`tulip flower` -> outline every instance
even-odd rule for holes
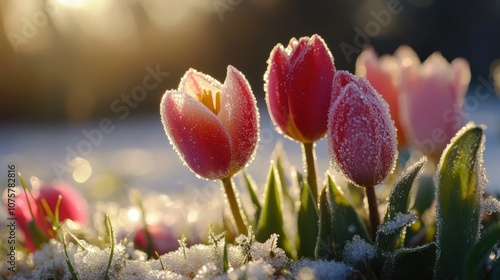
[[[406,142],[402,129],[400,117],[401,114],[399,106],[401,80],[400,78],[402,65],[408,65],[415,61],[419,61],[418,57],[414,51],[407,46],[401,46],[395,51],[394,55],[384,55],[379,58],[373,47],[368,47],[358,56],[356,63],[356,75],[367,79],[373,87],[385,100],[388,103],[392,119],[394,120],[397,131],[397,135],[399,146],[403,146]]]
[[[258,115],[255,98],[247,81],[243,74],[233,67],[228,66],[226,79],[223,84],[211,77],[191,69],[183,77],[177,90],[170,90],[165,93],[161,102],[161,118],[167,135],[178,154],[192,171],[201,177],[208,179],[222,179],[231,208],[240,232],[248,232],[242,220],[241,216],[230,178],[250,161],[255,153],[258,137]]]
[[[134,243],[135,247],[144,251],[150,254],[153,252],[156,252],[160,255],[176,250],[179,246],[178,239],[174,237],[174,236],[170,228],[164,224],[154,224],[147,226],[147,233],[146,232],[145,228],[142,228],[136,232],[134,239]],[[150,237],[148,239],[147,234],[148,233]]]
[[[34,252],[40,244],[39,240],[44,240],[55,237],[52,228],[52,222],[49,216],[56,213],[56,206],[60,196],[61,198],[58,213],[60,222],[64,221],[68,219],[83,224],[88,224],[89,220],[89,214],[88,205],[86,201],[78,191],[65,182],[57,182],[51,185],[46,184],[32,191],[33,199],[28,193],[27,197],[25,192],[21,192],[16,199],[16,206],[15,215],[19,222],[19,227],[23,233],[25,238],[25,244],[28,250]],[[50,215],[44,206],[45,203],[50,210]]]
[[[327,137],[329,150],[333,165],[351,182],[359,186],[365,187],[370,209],[370,217],[373,237],[380,221],[374,188],[375,185],[383,181],[394,168],[397,155],[397,145],[396,132],[393,120],[391,120],[387,104],[366,79],[357,77],[345,71],[337,71],[334,81],[333,94],[338,94],[337,99],[332,103],[330,108]]]
[[[278,131],[286,136],[303,144],[309,183],[315,199],[317,198],[317,187],[314,163],[314,148],[313,143],[325,135],[327,128],[327,118],[331,95],[332,83],[335,71],[334,60],[327,46],[321,37],[316,34],[310,37],[303,37],[299,39],[292,38],[286,48],[280,44],[276,45],[271,52],[268,62],[268,67],[264,77],[265,83],[266,99],[270,115]]]
[[[442,152],[451,139],[462,126],[464,122],[462,108],[465,96],[470,80],[470,69],[467,61],[461,58],[454,59],[450,64],[440,53],[435,52],[421,64],[419,61],[407,65],[402,70],[400,109],[402,127],[407,139],[408,143],[412,145],[437,162]]]

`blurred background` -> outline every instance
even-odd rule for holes
[[[378,53],[392,53],[400,44],[409,44],[424,59],[434,51],[440,51],[448,60],[464,56],[471,64],[473,86],[479,75],[488,78],[500,56],[500,0],[461,1],[409,0],[301,1],[269,0],[44,0],[1,0],[0,89],[4,101],[0,113],[0,121],[55,122],[78,122],[104,117],[115,117],[109,105],[123,94],[129,94],[134,86],[141,85],[148,66],[170,73],[133,111],[133,115],[157,114],[161,92],[176,87],[182,75],[190,66],[223,81],[227,64],[233,65],[245,73],[257,96],[263,97],[262,80],[270,50],[278,43],[287,44],[291,37],[309,36],[317,32],[324,38],[334,55],[337,68],[353,71],[355,59],[364,44],[372,44]],[[376,15],[380,10],[392,11],[388,20]],[[356,40],[357,30],[361,30],[367,37]]]
[[[500,84],[500,0],[457,1],[415,0],[348,0],[334,1],[230,0],[0,0],[0,91],[2,98],[0,109],[0,170],[12,162],[29,177],[36,176],[42,180],[66,179],[81,187],[90,196],[100,200],[125,186],[144,187],[160,190],[180,189],[190,184],[200,187],[213,182],[201,181],[186,169],[173,151],[163,131],[158,111],[162,92],[176,87],[184,72],[192,67],[223,81],[228,63],[245,73],[258,99],[262,118],[261,140],[256,161],[248,166],[260,184],[264,182],[268,157],[277,142],[282,141],[289,154],[291,164],[301,167],[300,146],[275,133],[266,111],[264,102],[263,77],[271,49],[278,43],[287,44],[290,38],[320,34],[332,51],[337,69],[354,71],[355,61],[363,46],[369,44],[380,54],[391,53],[400,45],[407,44],[416,50],[422,60],[438,50],[450,61],[457,57],[465,57],[470,63],[472,74],[470,96],[479,90],[484,98],[466,108],[469,112],[468,118],[489,125],[486,160],[490,183],[489,188],[500,191],[499,162],[500,125],[498,95]],[[320,173],[328,169],[327,153],[323,141],[318,144]],[[0,178],[3,185],[5,172],[1,172]],[[103,120],[108,130],[102,131]],[[151,77],[145,85],[144,78]]]

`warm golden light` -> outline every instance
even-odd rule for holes
[[[87,6],[88,6],[90,1],[86,0],[57,0],[57,3],[61,5],[73,8],[83,8]]]

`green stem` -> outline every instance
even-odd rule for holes
[[[374,186],[370,186],[372,187],[365,187],[366,194],[368,202],[369,209],[369,213],[371,232],[372,237],[374,241],[375,241],[377,229],[380,224],[380,216],[378,211],[378,207],[376,195]]]
[[[226,178],[221,179],[221,180],[223,184],[227,199],[233,216],[237,227],[240,234],[248,235],[248,232],[247,227],[244,222],[241,214],[240,207],[241,209],[240,204],[238,198],[235,193],[233,184],[233,180],[230,177]]]
[[[304,157],[305,167],[307,171],[307,180],[311,190],[315,204],[317,204],[318,196],[318,191],[316,174],[315,161],[316,158],[314,149],[315,145],[314,142],[312,143],[303,143],[302,147]]]

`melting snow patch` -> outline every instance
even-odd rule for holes
[[[367,260],[374,258],[376,250],[374,246],[368,243],[357,235],[355,235],[351,241],[346,243],[343,254],[343,258],[348,264],[352,264],[354,265],[358,263],[363,262],[363,263]]]

